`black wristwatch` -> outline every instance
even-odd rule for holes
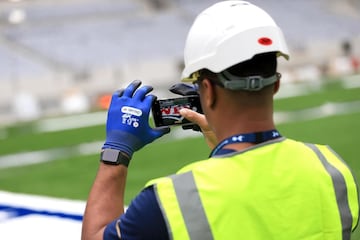
[[[119,165],[121,164],[126,166],[126,168],[129,164],[130,159],[128,155],[125,153],[119,150],[107,148],[108,149],[102,149],[100,156],[100,161],[106,164],[113,165]]]

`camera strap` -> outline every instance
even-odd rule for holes
[[[281,137],[280,133],[278,131],[274,129],[274,130],[259,132],[243,134],[239,134],[231,136],[227,138],[221,142],[214,148],[210,154],[210,157],[214,156],[227,145],[237,143],[253,143],[258,144],[267,141],[275,139]]]

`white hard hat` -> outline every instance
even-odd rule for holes
[[[182,74],[182,81],[186,82],[193,81],[189,77],[194,73],[201,69],[205,68],[215,73],[218,73],[230,67],[239,63],[250,59],[257,54],[269,52],[277,52],[279,56],[283,56],[288,60],[288,49],[282,32],[270,15],[260,8],[246,1],[224,1],[215,4],[201,12],[195,20],[188,34],[185,46],[184,55],[184,59],[185,67]]]

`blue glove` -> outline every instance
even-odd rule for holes
[[[152,129],[149,125],[149,116],[152,105],[156,99],[155,95],[146,95],[154,89],[149,86],[144,86],[140,87],[142,81],[135,80],[126,88],[115,92],[112,96],[111,103],[108,112],[106,127],[106,140],[103,149],[110,148],[119,150],[127,153],[131,160],[133,153],[158,138],[170,132],[170,127],[164,127]]]

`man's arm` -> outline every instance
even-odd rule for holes
[[[124,195],[127,172],[127,168],[123,165],[109,165],[102,163],[100,163],[99,169],[88,199],[83,220],[82,235],[82,240],[92,240],[103,239],[103,233],[106,225],[116,218],[123,214],[124,210]]]
[[[124,194],[128,164],[134,152],[139,150],[146,145],[170,131],[168,127],[152,129],[149,125],[149,116],[152,105],[156,98],[154,95],[149,94],[153,88],[149,86],[144,86],[140,87],[141,81],[135,80],[124,89],[117,91],[113,94],[108,113],[106,124],[106,139],[102,149],[100,166],[89,196],[84,216],[82,232],[82,240],[88,240],[103,239],[103,235],[105,226],[124,213]]]

